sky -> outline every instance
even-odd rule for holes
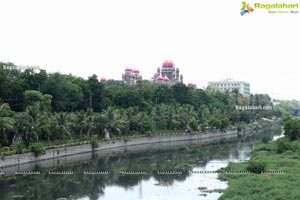
[[[165,60],[172,60],[183,75],[184,83],[196,83],[198,87],[206,86],[208,81],[217,81],[229,78],[250,83],[251,93],[265,93],[276,99],[295,99],[300,100],[299,84],[300,60],[299,50],[300,42],[300,14],[271,14],[263,9],[256,9],[252,12],[241,16],[242,1],[209,0],[205,1],[194,0],[43,0],[0,0],[0,61],[7,62],[12,62],[17,65],[39,66],[49,72],[59,72],[79,76],[85,78],[94,74],[101,78],[121,80],[122,73],[126,67],[139,69],[144,79],[150,79]],[[300,3],[292,0],[272,1],[258,1],[252,0],[246,2],[253,7],[255,2],[296,3]]]

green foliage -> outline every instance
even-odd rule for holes
[[[37,158],[38,157],[44,154],[45,154],[46,150],[44,145],[41,143],[33,143],[31,146],[31,150],[34,154]]]
[[[89,101],[90,99],[90,104],[89,106],[93,108],[95,111],[100,112],[102,111],[102,105],[104,86],[100,81],[99,83],[97,76],[94,74],[93,76],[89,77],[87,82],[89,86],[90,92]]]
[[[256,199],[299,199],[298,185],[300,184],[300,161],[299,157],[300,153],[299,149],[300,143],[298,140],[292,141],[286,138],[281,138],[277,141],[273,141],[267,144],[259,145],[251,154],[251,160],[246,166],[245,163],[232,163],[224,170],[232,171],[236,170],[241,171],[249,170],[250,165],[254,172],[260,173],[262,170],[270,174],[258,174],[236,175],[227,174],[223,173],[221,177],[229,182],[229,186],[220,198],[221,200]],[[271,174],[274,173],[283,172],[284,174]],[[282,151],[277,151],[282,148]]]
[[[57,73],[47,73],[44,69],[37,73],[33,70],[17,71],[13,63],[6,63],[0,62],[0,146],[10,146],[16,138],[23,141],[27,146],[34,142],[59,143],[76,138],[85,139],[92,135],[97,135],[98,138],[115,137],[126,135],[182,132],[186,130],[203,132],[211,130],[219,130],[224,132],[231,127],[238,127],[239,132],[249,123],[258,121],[262,118],[270,118],[274,116],[285,116],[296,103],[282,102],[283,106],[278,108],[276,112],[270,111],[241,111],[235,109],[235,105],[242,105],[242,95],[237,91],[230,92],[210,87],[205,90],[188,87],[181,82],[170,87],[165,85],[154,84],[146,80],[141,81],[139,86],[127,86],[121,81],[110,80],[104,83],[100,82],[95,74],[86,80],[75,76]],[[250,105],[271,105],[271,98],[265,94],[255,94],[250,97]]]
[[[300,119],[288,119],[287,120],[286,119],[284,123],[284,127],[285,135],[291,140],[299,140],[300,138]]]
[[[287,138],[281,138],[276,141],[277,147],[277,153],[282,153],[286,151],[291,149],[289,142],[288,143]]]
[[[53,73],[55,74],[50,74],[46,81],[42,87],[42,92],[48,94],[52,95],[53,99],[52,100],[53,111],[74,111],[80,104],[83,100],[83,95],[82,88],[74,81],[76,81],[75,77],[70,76],[66,75],[62,75],[58,73]]]
[[[24,93],[25,98],[24,102],[25,106],[26,107],[30,105],[32,106],[33,105],[37,106],[38,108],[40,107],[40,103],[42,99],[42,93],[38,91],[32,90],[26,90]]]
[[[25,144],[23,143],[18,143],[16,147],[16,152],[19,154],[24,153],[24,150],[27,148]]]
[[[9,144],[9,139],[14,132],[16,132],[16,120],[13,118],[14,112],[12,112],[9,105],[5,103],[0,105],[0,147],[5,146]]]
[[[250,160],[252,161],[249,161],[247,165],[246,170],[252,173],[260,174],[261,173],[265,172],[266,167],[266,163],[261,161],[256,161]]]
[[[177,103],[178,102],[180,104],[185,104],[189,103],[189,97],[188,99],[189,93],[189,89],[186,85],[182,83],[177,83],[179,84],[176,84],[172,86],[174,97]]]
[[[239,123],[237,126],[238,133],[239,132],[243,131],[246,127],[246,124],[244,123]]]
[[[265,136],[262,138],[262,142],[265,144],[269,142],[267,141],[271,141],[272,137],[273,136]]]
[[[298,186],[300,183],[300,177],[297,173],[297,175],[288,174],[290,175],[275,175],[271,176],[265,175],[255,175],[248,175],[240,177],[236,179],[230,179],[229,184],[229,188],[224,191],[223,195],[218,200],[240,200],[249,199],[258,200],[256,199],[263,200],[280,200],[299,199],[299,190]]]

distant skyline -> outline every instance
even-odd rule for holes
[[[0,22],[1,26],[0,37],[0,61],[7,62],[12,62],[17,65],[36,65],[50,72],[70,73],[85,78],[95,73],[99,78],[116,79],[120,81],[126,67],[139,69],[143,79],[150,79],[165,60],[172,60],[183,75],[185,83],[191,82],[196,83],[198,87],[207,86],[208,81],[216,81],[232,78],[236,80],[249,82],[251,93],[268,93],[272,98],[300,100],[300,93],[298,87],[300,82],[299,75],[300,62],[298,48],[300,44],[300,33],[299,26],[300,14],[271,14],[257,10],[240,16],[240,10],[243,1],[230,1],[166,0],[162,1],[154,0],[100,0],[62,0],[47,0],[43,1],[33,0],[20,1],[16,0],[0,0]],[[246,1],[251,4],[255,1]]]

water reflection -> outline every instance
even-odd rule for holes
[[[113,154],[105,156],[94,154],[91,159],[65,165],[61,165],[50,168],[42,168],[38,166],[33,170],[41,171],[41,175],[19,175],[8,177],[2,177],[0,180],[0,199],[14,199],[18,198],[23,199],[58,199],[62,198],[71,199],[79,199],[106,200],[123,198],[121,200],[143,199],[141,200],[156,199],[160,200],[167,199],[216,199],[222,194],[217,192],[210,193],[199,190],[199,187],[208,189],[206,190],[225,189],[228,183],[217,180],[217,173],[205,173],[215,171],[225,166],[230,162],[240,162],[248,159],[248,155],[251,150],[256,144],[272,140],[271,133],[274,135],[280,135],[281,129],[262,132],[253,136],[242,137],[218,144],[202,146],[197,145],[187,146],[178,146],[167,149],[159,150],[152,149],[131,153]],[[49,171],[70,171],[74,174],[63,174],[57,175],[49,174]],[[109,172],[103,174],[98,172]]]

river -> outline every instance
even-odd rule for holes
[[[223,189],[227,188],[227,183],[218,179],[217,170],[228,165],[229,162],[240,162],[249,159],[249,154],[256,145],[265,142],[276,139],[282,134],[281,129],[265,130],[252,136],[245,136],[208,145],[190,144],[171,146],[160,144],[162,148],[150,148],[146,150],[109,154],[105,155],[94,153],[90,159],[72,163],[64,164],[57,163],[49,168],[43,168],[37,165],[25,173],[37,173],[28,175],[20,174],[12,176],[0,177],[0,199],[6,200],[15,199],[39,199],[44,200],[56,199],[61,200],[65,199],[88,200],[115,200],[119,199],[126,200],[199,200],[203,199],[208,200],[214,200],[219,198]]]

